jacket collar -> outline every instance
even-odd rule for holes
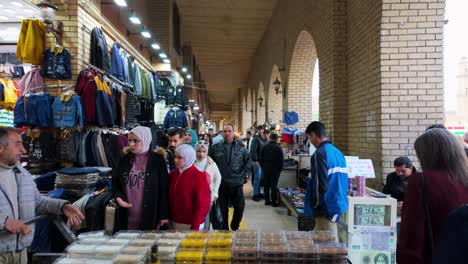
[[[320,143],[318,147],[316,148],[319,148],[326,144],[331,144],[331,141],[328,139]]]
[[[51,52],[57,54],[62,53],[64,49],[62,46],[52,46],[50,49]]]

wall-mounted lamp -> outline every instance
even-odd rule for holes
[[[281,81],[279,81],[277,77],[276,77],[275,81],[273,83],[273,87],[275,91],[275,92],[277,96],[280,92],[282,95],[283,91],[280,91]]]
[[[260,108],[261,107],[263,107],[264,98],[261,96],[257,99],[259,103]]]
[[[36,5],[40,8],[40,14],[46,25],[46,32],[48,33],[52,33],[56,39],[57,44],[62,45],[63,27],[63,23],[60,21],[57,22],[57,26],[54,25],[54,21],[56,13],[58,9],[58,7],[52,4],[47,0],[42,1]]]

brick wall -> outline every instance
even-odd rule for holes
[[[283,91],[283,82],[277,65],[274,65],[273,67],[269,84],[267,100],[266,99],[267,111],[267,119],[270,123],[275,124],[282,120],[283,108],[283,93],[276,94],[274,89],[273,84],[277,77],[282,84],[280,87],[280,91]]]
[[[418,2],[407,0],[384,0],[382,5],[381,46],[380,66],[381,76],[381,118],[382,122],[381,129],[383,173],[391,172],[394,158],[403,155],[409,155],[412,160],[416,160],[413,148],[414,140],[430,125],[437,123],[443,123],[444,116],[443,65],[443,35],[445,0],[422,0]]]
[[[267,83],[271,78],[270,68],[278,64],[281,78],[287,87],[288,93],[284,103],[284,110],[296,110],[301,113],[312,113],[310,104],[295,108],[299,99],[296,93],[310,94],[301,82],[311,85],[312,81],[304,80],[298,73],[309,69],[312,76],[313,56],[309,55],[309,60],[295,55],[300,51],[295,48],[299,43],[301,32],[307,32],[311,35],[320,63],[320,120],[324,122],[332,140],[344,153],[373,158],[378,180],[374,182],[374,186],[379,186],[383,175],[393,170],[393,160],[399,155],[408,155],[414,160],[413,141],[428,125],[443,122],[443,107],[442,46],[445,0],[421,0],[417,2],[413,0],[324,0],[308,1],[293,0],[285,2],[278,2],[269,25],[255,54],[249,79],[249,87],[258,87],[258,83]],[[296,59],[305,59],[303,63],[295,63]]]

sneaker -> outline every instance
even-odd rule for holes
[[[253,201],[258,202],[260,201],[260,197],[259,199],[258,195],[254,195],[252,199]]]
[[[265,204],[265,206],[269,206],[273,204],[269,201],[266,201]]]

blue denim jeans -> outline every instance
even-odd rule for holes
[[[260,166],[256,167],[255,166],[254,177],[255,177],[254,182],[253,195],[257,195],[261,194],[261,185],[262,175],[262,171]]]

